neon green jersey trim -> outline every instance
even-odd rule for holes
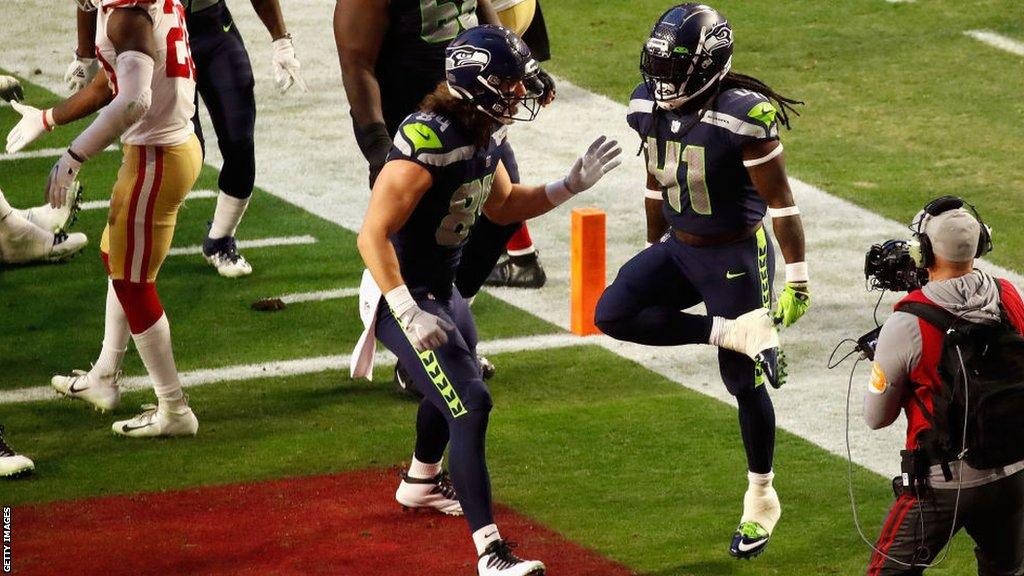
[[[407,124],[402,127],[403,133],[412,144],[416,152],[424,150],[439,149],[443,147],[441,140],[432,127],[419,122]]]
[[[769,102],[760,102],[748,111],[748,117],[749,117],[762,123],[766,126],[770,127],[775,120],[777,112],[776,108]]]

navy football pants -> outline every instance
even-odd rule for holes
[[[396,356],[424,397],[419,407],[417,419],[416,459],[426,463],[440,462],[447,444],[449,446],[449,470],[471,532],[493,523],[490,480],[485,457],[485,443],[489,413],[492,406],[491,394],[483,382],[476,355],[477,331],[468,304],[456,289],[449,300],[437,300],[422,291],[412,290],[414,297],[421,308],[455,325],[447,344],[435,350],[417,354],[383,298],[379,304],[376,327],[377,338]]]
[[[210,115],[223,159],[223,165],[219,179],[219,188],[228,195],[241,199],[249,198],[253,190],[255,174],[254,133],[256,110],[252,67],[242,39],[224,2],[220,2],[209,8],[188,15],[187,20],[191,50],[197,73],[197,112],[193,118],[196,134],[205,147],[198,111],[198,98],[201,97]]]
[[[672,235],[664,242],[653,245],[636,255],[621,268],[614,282],[603,293],[596,310],[596,324],[606,334],[616,339],[654,346],[672,346],[708,343],[713,315],[731,319],[760,307],[770,308],[771,288],[774,275],[774,250],[764,230],[760,229],[752,238],[721,246],[698,248],[687,246]],[[775,419],[773,405],[753,362],[747,356],[720,348],[718,354],[720,373],[729,392],[737,398],[741,431],[747,455],[749,470],[759,474],[771,471],[774,447]],[[708,316],[689,314],[681,311],[701,303],[705,304]]]

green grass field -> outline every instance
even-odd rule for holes
[[[747,480],[735,411],[595,346],[498,355],[488,452],[496,499],[647,576],[754,574],[861,574],[869,553],[853,530],[847,498],[845,461],[791,434],[779,432],[776,467],[784,512],[776,538],[763,557],[752,563],[735,562],[725,553]],[[1022,26],[993,18],[1020,9],[1011,1],[976,2],[967,14],[948,1],[893,5],[877,0],[749,2],[718,2],[737,30],[736,67],[808,102],[785,139],[792,174],[894,219],[906,220],[930,197],[952,192],[973,198],[996,231],[995,262],[1020,270],[1024,250],[1024,232],[1012,225],[1024,190],[1024,169],[1018,160],[1023,104],[1006,84],[1024,76],[1024,60],[984,46],[962,35],[962,28],[989,28],[1024,39]],[[0,423],[9,427],[14,445],[37,460],[36,476],[0,485],[0,505],[14,505],[399,465],[410,457],[415,406],[391,391],[389,370],[380,367],[375,383],[350,380],[340,367],[320,374],[207,385],[188,391],[202,427],[194,440],[138,442],[112,437],[108,426],[152,399],[151,391],[129,393],[118,412],[102,415],[65,400],[0,405]],[[350,232],[258,190],[239,239],[311,234],[317,243],[246,251],[258,274],[239,281],[221,279],[197,256],[173,256],[165,263],[159,288],[172,325],[177,363],[182,371],[350,352],[359,331],[355,298],[297,304],[277,313],[253,313],[248,305],[258,297],[357,286],[362,267]],[[91,246],[67,265],[14,268],[0,274],[0,391],[46,385],[53,373],[88,367],[101,346],[105,281],[97,246],[106,212],[84,211],[75,229],[89,234]],[[649,27],[666,3],[649,0],[550,0],[544,4],[556,56],[551,69],[580,85],[623,102],[638,79],[637,54]],[[485,294],[473,306],[483,340],[556,332],[560,329]],[[53,158],[0,162],[0,183],[12,204],[22,208],[42,202],[42,186]],[[891,497],[887,479],[857,468],[854,482],[866,531],[876,535]],[[215,200],[197,199],[184,204],[175,238],[176,247],[200,244]],[[108,197],[120,153],[107,152],[82,171],[87,201]],[[959,537],[947,562],[929,574],[969,574],[974,563],[968,539]],[[66,128],[44,137],[33,149],[65,146],[78,129]],[[28,100],[39,106],[57,97],[29,84]],[[216,172],[207,167],[195,188],[216,189]],[[130,376],[144,373],[132,350],[124,366]],[[12,109],[0,107],[0,131],[16,122]]]

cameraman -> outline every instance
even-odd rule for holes
[[[903,299],[881,329],[869,387],[864,399],[864,419],[870,428],[879,429],[893,424],[902,410],[906,412],[908,422],[904,472],[907,460],[917,459],[918,480],[907,487],[898,478],[893,485],[898,498],[892,506],[867,570],[867,575],[923,574],[924,566],[933,562],[954,531],[965,528],[975,542],[979,576],[1018,576],[1024,574],[1024,460],[1001,468],[975,469],[962,462],[936,462],[924,455],[920,435],[932,427],[933,400],[944,386],[938,373],[944,333],[919,317],[899,310],[907,302],[918,302],[941,307],[967,323],[997,325],[1003,321],[1003,310],[1017,332],[1024,333],[1024,305],[1017,289],[1010,282],[974,269],[974,259],[990,249],[989,233],[960,199],[946,197],[933,202],[916,217],[912,226],[923,245],[919,264],[928,269],[929,282]]]

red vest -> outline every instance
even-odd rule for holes
[[[910,373],[910,382],[905,394],[903,404],[908,422],[906,449],[911,450],[918,448],[918,435],[931,426],[925,413],[924,407],[930,414],[933,410],[932,397],[942,386],[938,371],[944,335],[941,331],[922,319],[918,318],[922,342],[921,357]],[[1011,322],[1021,334],[1024,334],[1024,301],[1013,284],[1004,279],[999,279],[1001,304]],[[916,290],[897,303],[894,308],[897,312],[904,303],[914,302],[936,305],[920,290]],[[911,398],[916,396],[917,401]]]

